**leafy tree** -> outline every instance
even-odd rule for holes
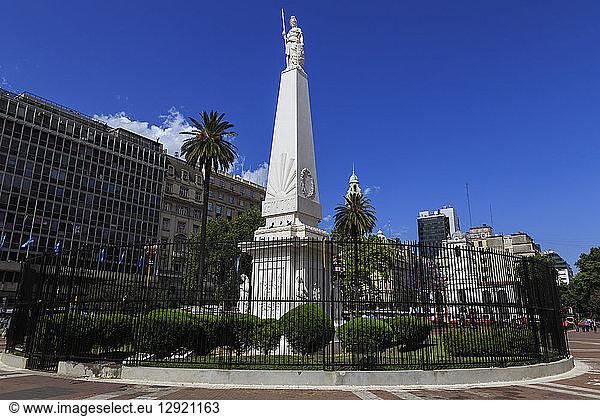
[[[241,250],[238,243],[252,240],[255,232],[260,226],[264,226],[264,219],[258,209],[252,208],[237,218],[229,220],[222,217],[207,224],[206,242],[205,246],[206,250],[204,266],[213,286],[211,291],[215,300],[225,301],[229,306],[233,306],[239,298],[239,287],[241,283],[241,273],[250,276],[252,270],[251,265],[252,258]],[[185,281],[186,288],[191,291],[196,290],[196,279],[200,265],[200,236],[196,235],[192,237],[192,242],[198,242],[198,250],[190,250],[187,260]]]
[[[369,301],[375,303],[382,301],[382,287],[385,280],[389,280],[394,266],[394,252],[389,245],[376,236],[372,235],[368,237],[360,236],[356,239],[356,245],[353,241],[346,245],[343,241],[338,242],[342,248],[340,257],[342,269],[338,282],[339,287],[345,300],[350,302],[359,301]]]
[[[589,254],[581,253],[579,260],[574,264],[579,268],[579,272],[566,288],[561,288],[561,299],[569,306],[573,308],[579,315],[591,317],[600,318],[600,247],[592,247]]]
[[[200,114],[202,120],[198,121],[191,117],[189,117],[195,129],[189,132],[181,132],[183,134],[192,136],[185,139],[180,152],[186,159],[188,165],[192,167],[199,166],[204,172],[203,185],[203,193],[201,217],[201,233],[199,238],[200,250],[198,274],[200,294],[203,295],[203,278],[205,274],[204,260],[205,250],[210,176],[212,170],[228,170],[233,163],[237,155],[235,145],[225,140],[229,136],[238,135],[231,129],[235,126],[224,119],[225,114],[212,111],[208,113],[204,111]]]

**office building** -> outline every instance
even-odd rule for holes
[[[554,266],[558,273],[558,284],[569,284],[573,277],[573,273],[572,269],[568,263],[556,252],[552,250],[543,251],[543,255],[553,260],[554,262]]]
[[[181,242],[200,232],[203,187],[201,171],[197,168],[192,168],[183,160],[176,156],[167,155],[164,194],[161,212],[160,240],[164,242],[168,241]],[[266,192],[264,187],[230,174],[218,171],[211,174],[208,205],[208,221],[222,217],[229,219],[237,218],[251,208],[261,209],[261,203],[264,199]],[[177,273],[181,271],[183,266],[183,253],[177,253],[177,248],[181,246],[176,244],[172,259],[165,259],[171,262],[167,264],[167,268]]]
[[[418,226],[418,232],[419,242],[422,243],[436,245],[440,245],[445,240],[450,237],[450,222],[448,217],[438,211],[431,212],[427,211],[419,212],[419,216],[417,220]]]
[[[114,129],[83,114],[29,93],[16,94],[0,89],[0,183],[2,187],[0,199],[0,297],[13,297],[16,289],[19,269],[18,262],[35,255],[55,249],[64,251],[86,245],[120,244],[153,241],[158,237],[160,209],[166,159],[161,144],[123,129]]]
[[[442,214],[449,218],[449,222],[450,232],[449,236],[453,236],[455,232],[459,231],[460,229],[459,223],[459,219],[455,208],[451,206],[444,206],[438,211]]]
[[[511,254],[528,257],[541,254],[540,246],[534,242],[533,238],[524,232],[519,231],[515,233],[507,235],[494,234],[491,226],[484,224],[480,227],[472,227],[467,236],[468,240],[476,248],[484,248],[491,249]]]

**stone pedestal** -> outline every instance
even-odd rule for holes
[[[241,313],[248,313],[263,318],[273,318],[278,319],[288,311],[301,304],[309,302],[313,302],[323,308],[329,315],[333,291],[330,273],[331,267],[331,246],[318,240],[310,239],[276,239],[241,243],[240,248],[245,252],[253,257],[252,270],[248,290],[240,301],[238,307]]]

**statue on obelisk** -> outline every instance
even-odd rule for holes
[[[290,19],[290,29],[286,32],[284,12],[282,8],[283,35],[285,43],[286,68],[282,71],[281,76],[269,166],[266,197],[262,204],[262,214],[267,223],[254,234],[257,239],[274,238],[328,238],[326,231],[319,229],[318,224],[322,217],[322,210],[319,200],[311,116],[309,100],[308,77],[302,68],[305,62],[303,34],[294,15]]]
[[[332,256],[326,253],[324,240],[328,238],[328,232],[319,228],[322,215],[318,186],[309,95],[308,76],[304,71],[304,43],[302,31],[297,25],[296,17],[292,16],[290,20],[291,27],[286,34],[285,22],[282,34],[285,40],[286,67],[281,73],[271,148],[267,186],[265,199],[262,203],[262,214],[266,224],[255,231],[253,243],[240,243],[240,248],[252,257],[252,270],[249,281],[240,286],[240,299],[238,306],[239,310],[261,317],[279,318],[292,308],[308,301],[331,299],[331,287],[330,275],[321,273],[329,269],[327,264]]]
[[[285,42],[286,68],[299,67],[303,68],[305,56],[304,55],[304,43],[302,31],[297,25],[297,20],[295,16],[290,16],[290,25],[291,27],[287,35],[286,32],[284,12],[282,8],[282,18],[283,30],[282,34]]]

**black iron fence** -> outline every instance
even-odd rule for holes
[[[13,319],[7,341],[7,351],[27,356],[29,368],[55,370],[59,360],[115,362],[133,366],[169,366],[202,368],[351,369],[433,369],[520,365],[555,360],[569,356],[562,322],[554,269],[541,260],[470,248],[465,244],[428,247],[373,238],[358,241],[282,240],[207,243],[205,269],[199,270],[200,244],[185,242],[141,246],[107,247],[52,253],[24,262]]]

